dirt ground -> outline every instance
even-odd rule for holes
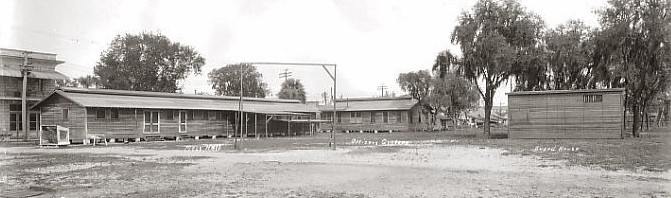
[[[338,134],[339,145],[335,151],[327,146],[328,134],[305,137],[245,140],[240,149],[233,149],[233,140],[227,139],[129,143],[95,147],[79,145],[56,149],[41,148],[28,145],[7,144],[0,146],[0,193],[33,187],[50,190],[37,197],[671,197],[671,173],[669,169],[669,137],[663,132],[650,134],[648,139],[592,140],[483,140],[463,134],[427,133],[360,134]],[[636,147],[649,153],[618,156],[616,150],[620,149],[622,153],[637,152]]]

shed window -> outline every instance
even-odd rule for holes
[[[383,123],[388,123],[389,119],[389,112],[383,112]]]
[[[111,118],[114,119],[118,119],[119,117],[119,112],[117,108],[113,108],[109,111],[111,111]]]
[[[62,109],[62,119],[67,120],[69,116],[68,113],[69,115],[69,109]]]
[[[370,119],[370,123],[375,123],[375,119],[376,113],[374,112],[370,112],[371,116]]]
[[[106,113],[105,109],[101,108],[97,108],[99,109],[96,109],[96,118],[102,119],[106,118]]]
[[[341,113],[337,113],[337,123],[341,123],[342,122],[342,118]]]
[[[587,95],[583,95],[583,102],[586,103],[598,103],[603,101],[602,95],[596,95],[591,94]]]
[[[216,120],[224,120],[223,112],[219,111],[217,111],[216,114]]]
[[[398,119],[396,119],[398,123],[401,123],[402,121],[402,113],[403,112],[400,111],[396,112],[396,118]]]

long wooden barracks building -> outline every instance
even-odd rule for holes
[[[375,132],[408,131],[429,130],[430,117],[427,112],[423,111],[417,100],[413,99],[409,96],[402,96],[400,97],[362,98],[358,98],[342,99],[336,100],[336,108],[335,131],[348,132]],[[333,115],[333,106],[326,105],[319,108],[322,118],[329,121]],[[330,129],[330,125],[322,128],[325,129]]]
[[[317,106],[302,104],[296,100],[263,99],[257,98],[244,98],[243,107],[243,121],[241,126],[239,118],[239,97],[190,95],[170,93],[73,88],[62,88],[55,91],[45,99],[34,105],[31,109],[40,111],[42,125],[58,125],[69,128],[71,141],[86,141],[90,135],[103,135],[107,138],[145,139],[159,137],[178,137],[189,136],[193,137],[206,136],[239,136],[240,132],[238,127],[242,127],[243,136],[257,137],[262,136],[287,136],[316,131],[316,124],[324,121],[316,120]]]

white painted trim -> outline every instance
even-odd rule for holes
[[[185,110],[179,110],[178,113],[178,133],[187,133],[188,129],[188,112]],[[184,126],[185,130],[183,131],[181,130],[182,120],[182,111],[184,114]]]
[[[142,129],[143,127],[143,133],[153,134],[160,133],[160,111],[144,110],[143,113],[143,124]],[[146,113],[149,112],[150,116],[150,122],[151,120],[151,115],[155,112],[156,112],[158,116],[156,126],[157,124],[157,131],[155,132],[148,132],[145,130],[147,125],[146,120]],[[155,125],[152,123],[150,123],[150,129],[152,125]]]

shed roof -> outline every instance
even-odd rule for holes
[[[558,94],[562,94],[583,93],[594,93],[615,92],[622,92],[626,90],[623,88],[613,88],[611,89],[590,89],[568,90],[559,90],[537,91],[523,91],[507,93],[506,94],[510,96],[519,95],[539,95]]]
[[[400,97],[376,98],[358,98],[344,99],[336,100],[336,111],[370,111],[393,110],[408,110],[415,106],[419,101],[415,100],[408,96],[402,96]],[[331,105],[319,106],[319,111],[333,111],[333,106]]]
[[[56,91],[44,100],[33,106],[33,108],[39,106],[45,101],[52,97],[61,96],[83,107],[133,108],[156,109],[182,109],[205,110],[220,110],[237,111],[239,108],[239,97],[190,95],[184,94],[153,92],[94,89],[72,88],[63,88]],[[317,108],[311,105],[302,104],[298,101],[273,99],[244,98],[243,107],[243,111],[255,113],[293,115],[299,113],[317,112]]]

